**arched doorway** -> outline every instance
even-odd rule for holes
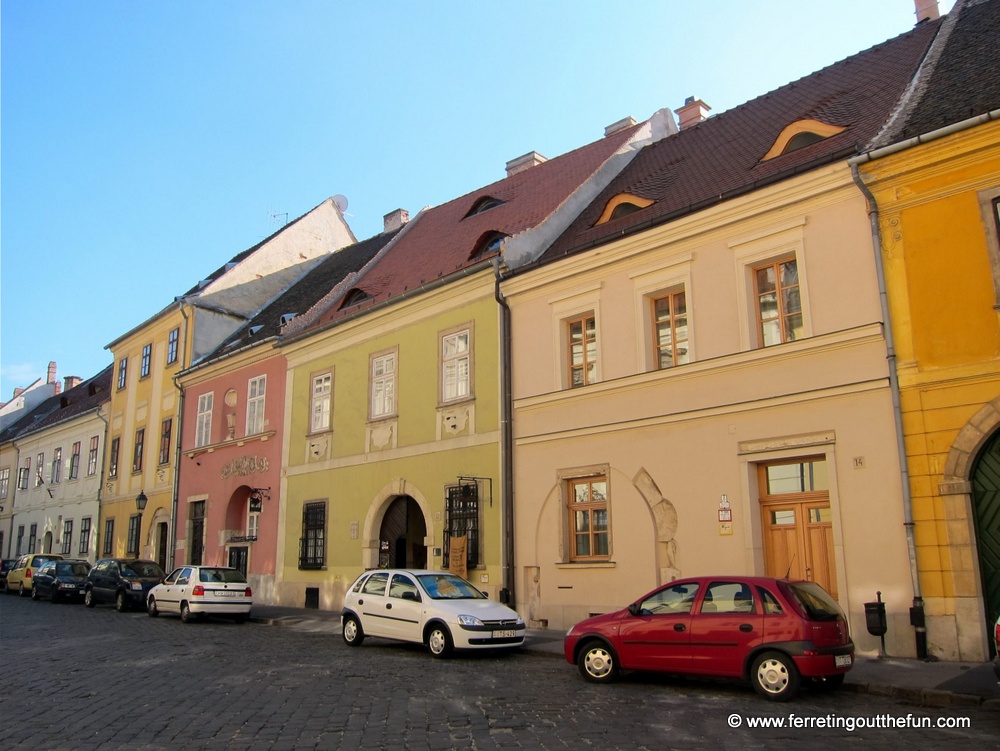
[[[992,633],[993,624],[1000,613],[1000,431],[997,431],[985,444],[973,463],[970,477],[972,488],[972,505],[983,597],[986,614],[988,633]],[[992,638],[989,642],[992,653]]]
[[[418,503],[411,496],[405,495],[396,497],[386,510],[381,523],[379,535],[379,559],[378,563],[379,567],[420,569],[426,568],[427,562],[426,536],[427,531],[423,513]]]
[[[43,537],[42,552],[46,554],[52,554],[52,548],[53,536],[51,531],[47,531]]]

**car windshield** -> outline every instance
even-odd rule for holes
[[[90,567],[86,563],[78,562],[73,563],[60,563],[56,564],[56,569],[55,574],[58,576],[87,576]]]
[[[486,597],[469,582],[453,574],[424,574],[417,577],[428,596],[434,599],[486,599]]]
[[[235,569],[225,568],[201,568],[199,571],[199,581],[205,583],[246,583],[246,579],[241,572]]]
[[[141,561],[135,561],[128,564],[122,564],[121,570],[122,575],[140,578],[153,578],[162,579],[165,575],[162,569],[156,563]]]
[[[822,587],[812,582],[797,582],[787,585],[794,598],[807,614],[811,620],[824,621],[835,620],[844,616],[843,611],[837,603]]]

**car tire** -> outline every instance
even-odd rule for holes
[[[342,632],[342,636],[345,643],[349,646],[359,646],[363,643],[365,636],[361,625],[357,618],[353,615],[349,615],[344,618]]]
[[[154,597],[149,597],[147,601],[146,611],[149,616],[154,618],[158,616],[159,612]]]
[[[836,674],[822,678],[813,678],[809,684],[812,690],[819,693],[827,693],[832,692],[840,688],[844,684],[845,674]]]
[[[92,608],[96,606],[96,602],[93,593],[92,589],[88,588],[85,592],[84,597],[84,605],[89,608]]]
[[[24,587],[24,585],[22,581],[19,585],[18,590],[18,597],[22,597],[26,596],[27,593]]]
[[[36,601],[40,600],[40,595],[38,591],[37,587],[33,587],[30,596],[33,601]]]
[[[619,668],[616,655],[608,645],[600,641],[593,641],[584,645],[579,652],[577,662],[578,668],[581,675],[587,681],[598,683],[608,683],[614,681],[619,676]]]
[[[427,635],[426,644],[428,649],[433,657],[441,659],[447,658],[451,656],[453,649],[453,642],[447,627],[440,624],[436,624],[429,629]]]
[[[123,590],[116,593],[115,606],[116,611],[120,613],[125,612],[128,608],[126,599]]]
[[[750,676],[754,688],[760,695],[769,700],[776,701],[790,701],[798,692],[800,681],[799,674],[794,662],[789,656],[779,652],[772,651],[760,654],[754,661],[751,669]]]
[[[180,617],[182,622],[186,624],[191,623],[195,618],[194,614],[191,613],[189,606],[187,602],[182,602],[180,608]]]

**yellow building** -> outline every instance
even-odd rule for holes
[[[871,191],[878,224],[898,378],[916,560],[926,616],[929,653],[945,659],[976,661],[989,657],[987,631],[1000,613],[1000,246],[997,239],[1000,216],[1000,70],[995,45],[1000,35],[1000,2],[959,3],[947,19],[924,67],[926,79],[896,126],[880,140],[879,148],[857,162],[858,174]]]
[[[175,513],[177,459],[183,396],[173,377],[209,352],[265,304],[331,251],[355,241],[340,210],[330,198],[256,245],[238,255],[147,320],[107,345],[113,356],[114,365],[99,536],[99,556],[108,557],[139,556],[157,561],[164,567],[171,566],[177,535],[172,523]]]

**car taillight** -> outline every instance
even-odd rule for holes
[[[245,596],[247,597],[251,597],[252,595],[252,591],[251,587],[248,586],[245,590]]]
[[[994,637],[997,650],[998,654],[1000,654],[1000,621],[999,619],[995,625],[995,632]]]
[[[196,585],[192,591],[192,596],[204,596],[205,592],[203,585]]]
[[[25,578],[31,578],[32,576],[32,572],[30,568],[28,568],[27,570],[26,568]]]

